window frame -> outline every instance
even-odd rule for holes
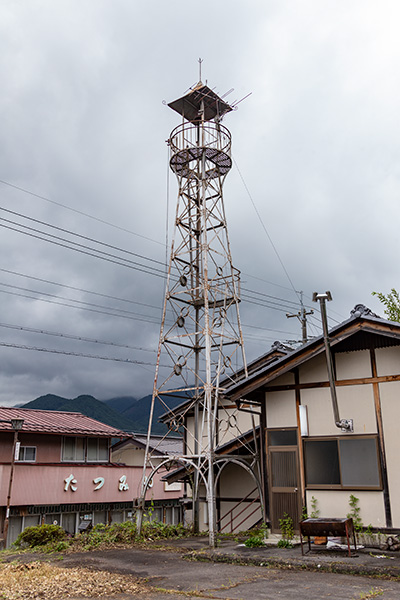
[[[383,488],[378,436],[373,434],[368,435],[348,437],[346,436],[324,436],[310,437],[302,440],[303,444],[304,466],[304,472],[305,490],[348,490],[371,491],[382,491]],[[343,477],[342,472],[342,459],[340,447],[340,440],[366,440],[371,439],[375,441],[376,459],[378,479],[379,480],[377,485],[366,485],[354,484],[344,485],[342,482]],[[308,442],[313,442],[315,441],[324,442],[335,441],[337,452],[340,483],[334,484],[326,484],[308,483],[307,478],[307,471],[306,460],[307,452],[306,447]]]
[[[110,456],[110,442],[108,438],[100,437],[87,437],[86,440],[86,463],[100,463],[109,462]],[[88,453],[89,455],[89,441],[97,441],[97,456],[99,456],[100,448],[100,441],[105,440],[107,447],[107,458],[103,459],[98,457],[89,459]]]
[[[16,462],[32,463],[36,462],[37,452],[37,446],[26,446],[20,445],[18,459],[17,457]],[[32,459],[26,459],[25,456],[25,452],[27,448],[32,449],[34,449],[34,458]],[[21,458],[21,452],[24,451],[24,458]]]
[[[86,463],[86,440],[84,437],[76,436],[62,436],[61,453],[61,462],[66,463]],[[74,451],[75,457],[71,459],[64,457],[64,453],[65,443],[66,440],[74,440]],[[76,440],[78,439],[83,440],[83,458],[76,459]]]
[[[87,437],[75,436],[62,436],[61,453],[61,463],[75,463],[79,464],[96,463],[110,463],[110,438],[102,436]],[[74,440],[74,458],[65,458],[65,444],[66,440]],[[88,458],[89,448],[89,440],[97,443],[97,458]],[[106,458],[99,458],[100,448],[100,441],[104,440],[107,447],[107,454]],[[77,454],[77,445],[76,440],[82,440],[83,444],[83,458],[76,458]]]

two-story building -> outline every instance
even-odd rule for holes
[[[400,419],[400,324],[380,318],[362,305],[356,305],[349,319],[329,330],[329,339],[334,371],[334,382],[340,419],[353,422],[351,429],[342,428],[335,417],[327,366],[326,348],[323,335],[315,338],[295,350],[277,346],[249,366],[248,377],[238,372],[236,382],[226,387],[218,416],[217,433],[222,438],[215,451],[217,464],[226,454],[250,455],[254,438],[247,421],[250,414],[254,415],[258,437],[258,458],[259,488],[255,484],[255,478],[234,462],[229,462],[218,480],[217,495],[217,526],[223,531],[236,531],[253,525],[261,519],[260,499],[266,521],[270,523],[273,531],[279,531],[279,521],[285,513],[291,516],[296,529],[305,506],[309,512],[317,509],[320,517],[345,518],[351,511],[350,496],[356,497],[362,523],[387,532],[400,531],[400,472],[398,466],[400,451],[399,423]],[[208,527],[205,491],[201,489],[201,528]],[[182,468],[168,475],[169,480],[188,480],[188,473]],[[190,411],[185,411],[185,426],[190,430],[193,418]],[[235,437],[238,422],[248,434]],[[172,411],[163,417],[166,422],[177,417]],[[237,409],[244,414],[238,417]]]
[[[111,442],[132,439],[131,435],[78,413],[16,408],[0,408],[0,529],[3,533],[8,510],[8,527],[7,545],[11,544],[25,527],[42,523],[55,523],[61,525],[69,534],[76,534],[82,521],[89,521],[93,524],[120,522],[133,518],[143,471],[142,465],[111,462]],[[156,505],[172,498],[178,504],[179,491],[165,491],[166,484],[158,477],[154,477],[151,498]],[[12,422],[16,419],[24,422],[18,433],[16,447],[13,452],[15,436]]]
[[[379,318],[363,305],[358,305],[350,312],[352,317],[329,330],[329,340],[333,362],[334,378],[340,421],[336,419],[327,367],[326,348],[323,336],[314,339],[296,350],[261,368],[230,387],[226,392],[231,401],[240,405],[250,402],[260,408],[262,428],[261,441],[265,467],[264,488],[266,515],[275,531],[279,530],[279,520],[286,513],[292,517],[295,525],[299,522],[303,505],[311,512],[315,506],[321,517],[343,518],[351,511],[350,495],[356,498],[362,522],[384,531],[400,530],[400,472],[398,468],[400,445],[398,426],[400,419],[400,324]],[[350,429],[339,425],[343,419],[352,423]]]

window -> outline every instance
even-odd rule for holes
[[[108,438],[90,438],[66,437],[63,439],[62,450],[62,461],[75,462],[109,462],[109,442]]]
[[[17,460],[23,462],[35,462],[36,460],[36,447],[24,446],[20,446],[19,450],[19,454]]]
[[[66,437],[63,439],[62,452],[62,461],[80,462],[85,460],[85,439],[77,437]]]
[[[294,428],[293,430],[271,430],[268,432],[269,440],[269,446],[297,446],[297,432]]]
[[[304,447],[306,478],[307,487],[317,486],[333,488],[356,488],[379,489],[381,486],[379,466],[377,441],[375,437],[368,438],[341,438],[325,440],[304,440]]]
[[[87,461],[108,461],[109,458],[108,439],[102,438],[88,438],[87,443]]]

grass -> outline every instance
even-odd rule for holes
[[[123,545],[130,546],[136,544],[183,537],[191,534],[191,530],[184,527],[180,524],[176,525],[169,525],[157,521],[147,522],[143,524],[141,535],[138,535],[136,524],[129,521],[108,525],[99,524],[87,532],[78,534],[74,537],[68,537],[60,527],[55,528],[51,533],[45,525],[28,528],[18,537],[12,549],[15,554],[15,549],[22,551],[38,551],[42,553],[62,553],[76,551],[87,551],[95,549],[107,549]]]

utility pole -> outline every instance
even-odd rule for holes
[[[304,344],[308,341],[307,330],[307,316],[315,313],[312,309],[307,312],[304,306],[303,301],[303,291],[300,291],[300,299],[301,309],[298,313],[294,314],[286,314],[287,318],[297,317],[301,324],[302,330],[302,343]]]

